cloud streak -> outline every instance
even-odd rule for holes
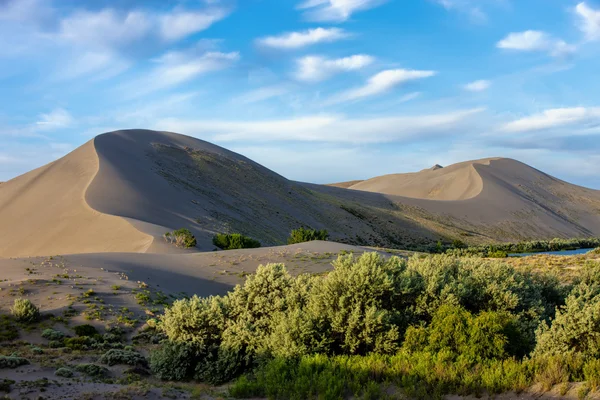
[[[331,104],[359,100],[365,98],[383,94],[405,83],[434,76],[438,73],[436,71],[418,70],[394,69],[380,72],[369,79],[366,84],[360,87],[343,92],[336,95],[329,99],[326,103]]]
[[[326,80],[339,73],[360,70],[370,65],[375,61],[372,56],[360,54],[336,59],[330,59],[320,56],[307,56],[297,60],[297,69],[294,75],[297,80],[307,82],[318,82]]]
[[[312,21],[327,22],[346,22],[354,13],[377,7],[386,2],[386,0],[307,0],[298,5],[298,9],[303,10],[303,14],[305,18]]]
[[[218,142],[264,142],[283,141],[341,143],[370,144],[400,142],[418,139],[423,141],[429,137],[454,134],[459,129],[464,129],[477,114],[481,113],[484,109],[478,108],[438,114],[374,118],[348,118],[336,115],[318,115],[287,119],[260,121],[213,121],[170,119],[164,119],[157,122],[156,128],[205,138],[209,137]]]
[[[528,31],[511,33],[497,43],[497,47],[501,49],[525,52],[546,52],[554,57],[558,57],[570,54],[576,50],[575,46],[569,44],[562,40],[553,38],[552,36],[543,31],[529,30]]]
[[[270,36],[258,39],[257,44],[262,47],[284,50],[290,50],[297,49],[320,43],[330,43],[344,39],[350,36],[350,35],[340,28],[322,28],[320,27],[303,31],[285,33],[275,36]]]

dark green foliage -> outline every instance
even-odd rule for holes
[[[303,227],[291,231],[287,244],[294,244],[312,241],[318,240],[325,241],[329,238],[329,234],[325,229],[321,230],[307,229]]]
[[[261,243],[256,240],[237,233],[232,234],[218,234],[213,237],[213,244],[217,247],[224,250],[238,249],[251,248],[257,248],[261,247]]]
[[[10,393],[11,389],[11,385],[15,384],[16,382],[13,380],[4,379],[0,379],[0,392]]]
[[[85,325],[80,325],[73,328],[77,336],[86,337],[92,337],[99,334],[97,330],[94,326],[87,324],[83,324]]]
[[[74,350],[86,350],[88,349],[97,342],[95,340],[87,336],[81,336],[79,337],[68,338],[64,339],[64,346],[70,348]]]
[[[62,367],[64,368],[60,368],[55,371],[55,375],[60,377],[69,378],[73,377],[74,374],[72,370],[68,368]]]
[[[6,341],[10,341],[19,338],[19,332],[16,325],[15,321],[11,317],[7,315],[0,315],[0,342]]]
[[[13,356],[0,356],[0,369],[8,368],[13,369],[21,366],[30,364],[28,360],[24,358]]]
[[[173,231],[165,233],[164,238],[171,243],[175,244],[177,247],[188,248],[192,248],[196,246],[197,242],[195,237],[190,230],[184,228]]]
[[[101,378],[107,376],[110,371],[105,367],[93,364],[80,364],[75,366],[75,370],[88,376],[97,378]]]
[[[18,298],[14,300],[14,304],[11,310],[13,317],[17,320],[22,322],[29,323],[37,322],[40,318],[40,312],[38,307],[37,307],[28,299]]]
[[[65,334],[63,332],[48,328],[43,331],[41,336],[46,339],[52,341],[60,341],[65,338]]]
[[[146,359],[139,353],[135,351],[116,349],[111,349],[106,353],[101,356],[99,362],[110,366],[117,365],[129,365],[134,366],[138,365],[143,366],[147,364]]]
[[[464,248],[459,248],[455,247],[447,250],[448,254],[460,256],[473,255],[485,257],[502,258],[501,255],[515,253],[530,253],[581,249],[596,248],[600,246],[600,238],[582,238],[566,239],[556,238],[551,240],[541,240],[513,243],[500,243],[483,245]]]
[[[183,381],[191,379],[193,377],[196,364],[198,363],[197,354],[193,347],[183,343],[166,342],[161,345],[159,349],[151,353],[150,360],[150,367],[153,374],[158,378],[162,380],[173,381]]]

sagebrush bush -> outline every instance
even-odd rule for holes
[[[11,312],[15,319],[19,321],[24,322],[30,323],[38,321],[40,318],[40,309],[36,306],[28,299],[18,298],[14,300],[14,304],[12,308],[11,307]]]
[[[529,364],[518,361],[534,349],[536,329],[542,321],[550,321],[557,307],[563,305],[567,290],[551,275],[519,272],[501,262],[476,258],[460,258],[443,255],[411,258],[407,261],[396,257],[387,258],[377,253],[367,253],[357,257],[353,255],[341,256],[333,263],[333,270],[323,276],[301,275],[293,278],[281,263],[262,266],[241,285],[225,296],[202,299],[195,297],[176,301],[161,318],[157,326],[168,338],[163,347],[151,355],[152,370],[163,379],[176,380],[194,379],[211,383],[222,383],[242,374],[268,364],[276,371],[307,365],[318,368],[311,357],[320,354],[328,364],[332,356],[374,356],[382,369],[389,354],[399,363],[391,367],[392,375],[406,377],[408,367],[418,369],[409,374],[414,384],[422,384],[427,395],[439,390],[481,390],[482,385],[492,391],[521,387],[533,379]],[[240,382],[239,390],[275,398],[256,377]],[[431,379],[426,376],[426,370],[445,368],[444,373]],[[309,395],[323,394],[320,388],[313,388]],[[294,364],[301,359],[312,360],[307,364]],[[302,372],[297,379],[310,379]],[[324,378],[323,388],[331,382]],[[588,280],[596,279],[595,271]],[[368,395],[358,390],[359,396]]]
[[[93,326],[88,324],[84,324],[84,325],[75,326],[73,329],[76,335],[82,337],[92,337],[99,334],[98,330]]]
[[[26,359],[21,357],[13,356],[4,356],[0,355],[0,369],[13,369],[18,367],[21,366],[30,364],[29,360]]]
[[[83,363],[85,364],[80,364],[75,366],[75,370],[84,374],[91,377],[100,378],[107,376],[109,374],[109,370],[105,367],[93,364]]]
[[[63,368],[60,368],[55,371],[55,375],[60,377],[69,378],[73,377],[74,376],[74,372],[70,369],[65,367],[61,367]]]
[[[169,342],[167,341],[161,345],[158,349],[152,352],[150,356],[150,367],[153,374],[158,378],[162,380],[173,381],[185,381],[191,379],[194,375],[195,368],[198,362],[198,355],[194,347],[184,343]]]
[[[188,248],[192,248],[197,245],[197,241],[195,237],[190,230],[184,228],[165,233],[164,236],[165,240],[176,245],[177,247]]]
[[[111,349],[100,357],[99,362],[110,366],[119,365],[129,365],[134,366],[138,365],[143,366],[147,364],[146,358],[136,351],[116,349]]]
[[[41,337],[51,341],[59,341],[65,338],[65,334],[63,332],[48,328],[43,331]]]
[[[312,241],[319,240],[326,241],[329,237],[329,233],[325,230],[319,230],[309,229],[302,227],[297,229],[292,230],[288,239],[288,244],[294,244]]]
[[[233,234],[216,234],[213,238],[213,244],[217,247],[223,250],[239,249],[252,248],[261,248],[261,243],[256,240],[238,233]]]

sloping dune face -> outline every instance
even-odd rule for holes
[[[136,229],[124,219],[101,213],[91,208],[85,201],[85,192],[98,171],[99,161],[92,142],[89,142],[67,156],[52,163],[4,183],[0,187],[0,257],[30,256],[90,252],[144,251],[150,245],[152,238]]]
[[[437,165],[433,168],[415,173],[385,175],[357,183],[347,188],[351,189],[382,193],[413,198],[439,200],[463,200],[477,196],[483,188],[483,182],[480,175],[475,169],[475,165],[488,165],[492,159],[485,159],[476,161],[460,163],[444,168]]]
[[[290,181],[245,157],[204,141],[173,133],[142,130],[126,130],[100,135],[94,140],[100,163],[99,171],[86,193],[86,201],[97,211],[125,218],[142,231],[154,237],[150,252],[170,252],[173,248],[167,245],[161,237],[168,230],[183,228],[190,229],[198,239],[198,247],[203,250],[213,250],[212,239],[215,233],[239,232],[257,238],[264,245],[284,244],[290,230],[303,226],[328,229],[334,240],[345,240],[355,243],[367,242],[388,245],[401,240],[432,241],[436,235],[404,217],[385,196],[373,193],[368,195],[366,201],[343,200],[317,192],[303,185]]]

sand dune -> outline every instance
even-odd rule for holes
[[[152,238],[136,229],[123,219],[98,212],[89,206],[84,199],[86,190],[98,171],[99,162],[92,142],[88,142],[66,157],[2,184],[0,191],[0,256],[24,256],[105,251],[145,251],[152,242]]]
[[[466,162],[442,168],[438,166],[413,174],[396,174],[330,186],[293,182],[243,156],[201,140],[173,133],[128,129],[101,135],[59,160],[0,185],[0,257],[40,256],[60,254],[118,252],[190,253],[166,243],[161,237],[167,230],[189,228],[198,239],[197,251],[214,251],[211,239],[216,232],[239,232],[255,238],[268,246],[284,244],[290,230],[302,226],[329,230],[332,240],[350,244],[402,248],[423,248],[441,240],[460,238],[472,242],[600,235],[600,192],[568,184],[514,160],[497,158]]]
[[[483,190],[483,182],[475,167],[477,165],[490,165],[491,158],[480,160],[460,163],[444,168],[438,165],[416,173],[412,173],[385,175],[356,183],[347,187],[351,189],[382,193],[414,198],[440,200],[463,200],[477,196]]]

